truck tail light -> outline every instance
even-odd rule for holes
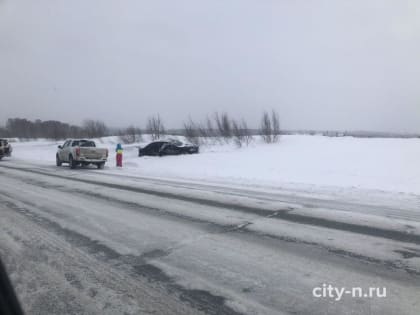
[[[80,156],[80,149],[78,146],[76,149],[76,155],[79,156]]]

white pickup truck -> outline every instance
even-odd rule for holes
[[[56,165],[60,166],[64,163],[68,163],[71,169],[74,169],[78,165],[86,166],[92,164],[96,165],[99,169],[103,169],[108,157],[108,149],[102,148],[97,148],[95,142],[90,140],[74,140],[68,140],[62,145],[58,146],[58,150],[56,156]]]

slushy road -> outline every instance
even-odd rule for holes
[[[260,187],[226,186],[220,184],[119,176],[95,169],[70,169],[1,161],[0,167],[0,257],[5,263],[24,309],[31,314],[420,314],[420,204],[416,198],[403,202],[381,202],[381,198],[361,200],[357,198],[321,197],[317,194],[284,192],[280,189],[264,189]],[[386,288],[387,297],[355,298],[346,295],[341,299],[313,297],[313,289],[328,283],[339,288]]]

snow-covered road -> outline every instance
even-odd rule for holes
[[[274,187],[251,186],[134,176],[103,172],[93,169],[72,170],[45,165],[3,160],[0,166],[0,256],[5,262],[27,314],[316,314],[417,314],[420,307],[420,199],[417,195],[359,191],[322,191],[284,190]],[[387,288],[387,298],[353,298],[346,296],[339,301],[329,298],[315,298],[311,292],[325,283],[338,287]]]

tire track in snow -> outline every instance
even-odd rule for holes
[[[253,236],[257,238],[266,238],[276,240],[282,242],[299,244],[312,246],[326,251],[327,253],[342,257],[351,258],[363,263],[374,264],[388,268],[398,270],[403,270],[412,275],[420,275],[420,271],[409,267],[404,262],[379,259],[364,255],[314,242],[298,239],[294,237],[275,235],[266,232],[253,230],[247,228],[261,219],[275,218],[280,212],[274,212],[266,217],[257,217],[253,220],[233,225],[229,224],[222,224],[193,217],[156,208],[152,208],[141,204],[137,202],[125,201],[121,199],[112,197],[108,194],[103,194],[72,188],[68,189],[64,186],[48,185],[41,181],[32,179],[28,179],[26,184],[33,184],[48,189],[55,189],[67,193],[76,194],[91,199],[105,200],[109,203],[113,203],[117,207],[122,206],[126,209],[131,209],[132,211],[155,215],[159,217],[163,216],[176,219],[181,220],[187,223],[197,223],[201,225],[201,229],[209,227],[209,231],[192,240],[187,241],[183,241],[176,245],[163,249],[158,249],[151,252],[143,254],[145,258],[155,258],[169,255],[173,251],[191,245],[192,242],[197,242],[205,238],[218,234],[229,234],[235,237],[240,237],[245,233]],[[19,201],[33,208],[39,208],[42,212],[55,214],[48,209],[37,205],[29,201]],[[3,193],[10,198],[15,198],[13,196]]]
[[[123,269],[127,274],[131,274],[130,271],[136,275],[142,277],[146,277],[143,275],[149,275],[150,285],[155,285],[160,286],[161,284],[170,282],[170,277],[168,280],[167,275],[160,273],[160,269],[156,269],[156,265],[147,263],[148,260],[163,257],[169,253],[167,251],[156,249],[142,254],[142,255],[136,257],[132,256],[121,256],[112,258],[112,251],[111,253],[111,257],[107,260],[105,256],[105,264],[112,264],[114,261],[116,269]],[[242,224],[234,226],[231,226],[231,229],[221,230],[221,233],[229,233],[232,235],[242,236],[244,234],[248,235],[247,227],[253,222],[247,222]],[[305,247],[306,243],[297,241],[299,250],[303,255],[306,248],[318,246],[316,244],[309,244]],[[257,237],[262,246],[267,246],[266,242],[264,238],[272,238],[268,235],[261,234]],[[100,261],[104,255],[102,250],[93,254],[94,258]],[[67,276],[68,280],[76,286],[78,285],[77,280],[71,274]],[[296,241],[292,239],[285,239],[282,241],[293,243]],[[357,267],[357,264],[349,260],[348,263],[352,265],[352,267]],[[98,245],[98,243],[90,239],[87,240],[92,242],[92,246]],[[326,257],[321,260],[327,263],[331,261]],[[28,205],[27,209],[32,209],[33,205]],[[51,190],[54,186],[46,187],[46,188]],[[272,212],[271,216],[275,215],[277,212]],[[28,217],[34,217],[30,212]],[[197,294],[201,295],[202,291],[198,291]],[[100,195],[95,198],[102,198]],[[116,201],[115,200],[116,204],[122,204]],[[383,268],[377,268],[383,271],[384,272]],[[15,198],[20,197],[15,194]],[[44,209],[40,209],[42,214]],[[337,253],[339,257],[342,253]],[[95,260],[91,261],[94,265]],[[275,250],[276,246],[271,248]],[[302,243],[303,247],[298,243]],[[368,268],[376,268],[374,266]],[[34,181],[32,185],[36,184]],[[356,259],[363,259],[359,257]],[[106,251],[107,247],[103,250]],[[173,248],[175,251],[177,248]],[[394,271],[393,274],[397,274]]]
[[[14,167],[7,167],[15,170],[58,178],[64,180],[80,182],[109,188],[151,195],[163,198],[179,200],[214,207],[222,208],[265,217],[270,217],[276,219],[295,223],[314,226],[355,233],[364,235],[377,237],[420,245],[420,235],[400,231],[384,229],[377,227],[356,224],[305,215],[293,213],[293,208],[287,207],[283,209],[271,210],[236,204],[201,198],[188,196],[167,192],[162,192],[150,189],[129,186],[79,178],[69,178],[59,175]]]

